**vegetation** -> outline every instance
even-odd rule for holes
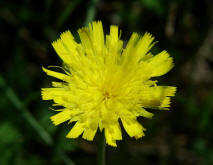
[[[189,165],[208,165],[213,164],[213,147],[212,143],[213,131],[212,127],[213,123],[213,48],[213,6],[211,0],[200,1],[196,0],[185,1],[181,0],[134,0],[130,1],[114,0],[59,0],[42,0],[34,1],[30,0],[10,1],[2,0],[0,4],[0,38],[1,58],[0,81],[0,164],[5,165],[9,164],[20,165],[44,165],[48,164],[59,165],[63,164],[68,165],[92,165],[96,163],[96,156],[98,135],[93,142],[88,142],[80,138],[76,140],[65,139],[65,136],[72,126],[67,124],[55,127],[48,118],[55,113],[49,108],[52,103],[41,101],[40,87],[48,87],[52,79],[47,77],[40,67],[61,64],[58,57],[51,46],[51,42],[58,38],[61,32],[69,29],[76,35],[76,30],[93,20],[102,20],[105,32],[109,32],[108,25],[117,24],[122,30],[122,39],[127,40],[133,31],[143,34],[147,31],[154,35],[159,42],[152,51],[157,52],[166,49],[174,59],[175,68],[166,75],[159,79],[161,85],[177,86],[177,94],[173,99],[170,111],[163,111],[149,110],[155,113],[154,120],[139,118],[143,125],[147,129],[145,137],[137,141],[124,134],[124,140],[120,141],[117,148],[106,147],[106,163],[112,165],[118,165],[122,164],[133,165],[143,164],[148,165],[174,165],[178,164]]]

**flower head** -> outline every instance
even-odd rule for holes
[[[164,110],[168,110],[170,103],[170,97],[175,95],[176,88],[169,86],[157,86],[157,81],[150,80],[150,78],[157,77],[166,74],[173,66],[173,60],[165,50],[155,55],[150,54],[150,49],[154,46],[152,34],[146,33],[142,36],[134,32],[124,49],[123,42],[120,38],[119,30],[117,26],[110,26],[110,34],[105,36],[103,31],[102,22],[93,22],[87,27],[79,29],[78,32],[80,39],[80,43],[76,42],[69,30],[61,34],[60,38],[52,43],[55,50],[64,63],[64,73],[61,73],[43,68],[47,75],[52,76],[62,81],[59,82],[52,82],[52,88],[42,88],[42,100],[53,100],[53,106],[58,106],[63,107],[57,114],[51,117],[52,122],[57,125],[67,121],[70,123],[75,122],[75,124],[67,135],[66,138],[76,138],[83,134],[82,138],[92,141],[98,129],[105,132],[106,143],[112,146],[116,146],[116,140],[122,140],[122,135],[119,120],[130,137],[141,138],[144,134],[145,128],[137,121],[137,117],[142,116],[142,117],[151,118],[153,114],[144,109],[149,108]]]

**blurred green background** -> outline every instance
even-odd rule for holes
[[[213,5],[212,0],[133,0],[126,1],[118,0],[33,0],[0,0],[0,46],[1,50],[0,69],[0,165],[45,165],[49,164],[56,165],[92,165],[96,164],[97,136],[93,142],[88,142],[80,138],[76,140],[71,140],[64,138],[72,126],[65,124],[55,127],[48,118],[55,113],[49,109],[51,102],[41,101],[40,88],[50,86],[52,78],[47,76],[41,71],[41,66],[61,65],[61,62],[51,46],[51,42],[58,38],[61,32],[70,29],[75,35],[77,29],[85,25],[92,20],[103,20],[105,32],[109,32],[109,25],[116,24],[122,29],[122,39],[127,40],[133,31],[138,32],[142,34],[147,31],[153,34],[159,42],[152,51],[157,52],[166,49],[175,60],[175,68],[166,75],[158,79],[161,85],[170,85],[178,87],[177,95],[172,100],[171,111],[161,111],[149,110],[155,114],[154,119],[139,119],[143,125],[147,129],[145,137],[137,141],[128,137],[123,130],[124,140],[120,141],[117,148],[106,147],[106,161],[108,165],[201,165],[213,165],[213,112]]]

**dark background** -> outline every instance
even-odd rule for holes
[[[213,164],[213,112],[213,5],[212,0],[131,0],[127,1],[93,0],[13,0],[0,0],[0,107],[0,165],[44,165],[48,164],[57,165],[65,164],[72,165],[72,161],[79,165],[92,165],[96,164],[97,136],[93,142],[88,142],[80,138],[76,140],[69,140],[64,137],[72,127],[66,123],[56,127],[51,122],[49,117],[55,113],[49,109],[51,102],[41,101],[40,88],[50,86],[52,78],[47,76],[42,72],[41,67],[51,65],[61,65],[61,62],[51,46],[51,42],[58,38],[61,33],[69,29],[75,34],[78,29],[93,20],[102,20],[105,32],[109,32],[109,25],[116,24],[122,29],[122,39],[127,41],[133,31],[143,34],[147,31],[153,34],[159,42],[152,51],[157,52],[166,49],[174,59],[175,67],[168,74],[158,78],[160,85],[170,85],[178,87],[177,94],[172,100],[171,111],[165,111],[149,110],[155,113],[153,120],[142,118],[139,120],[147,130],[146,136],[139,140],[130,139],[123,130],[123,140],[118,143],[118,148],[106,147],[107,165],[208,165]]]

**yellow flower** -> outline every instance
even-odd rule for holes
[[[110,26],[110,34],[105,36],[103,30],[102,21],[93,22],[87,27],[79,29],[78,33],[80,37],[80,43],[76,42],[69,30],[61,34],[60,38],[52,43],[55,50],[64,63],[64,73],[60,73],[43,68],[47,75],[52,76],[63,81],[59,82],[52,82],[52,88],[42,88],[42,100],[53,100],[53,106],[58,106],[63,107],[58,114],[51,117],[52,122],[56,125],[60,124],[66,121],[70,123],[75,122],[75,124],[66,137],[69,138],[77,138],[83,133],[83,138],[92,141],[98,129],[105,132],[106,143],[112,146],[116,146],[116,140],[122,140],[122,135],[119,120],[130,137],[141,138],[144,134],[145,129],[136,119],[140,116],[148,118],[152,118],[153,114],[144,109],[149,108],[164,110],[168,110],[170,103],[170,97],[175,95],[176,88],[169,86],[157,86],[157,81],[150,80],[150,78],[160,76],[166,74],[173,66],[173,60],[165,50],[154,56],[150,53],[150,49],[154,46],[152,34],[146,33],[142,36],[136,33],[133,33],[125,48],[123,48],[123,42],[120,38],[120,34],[117,26]]]

